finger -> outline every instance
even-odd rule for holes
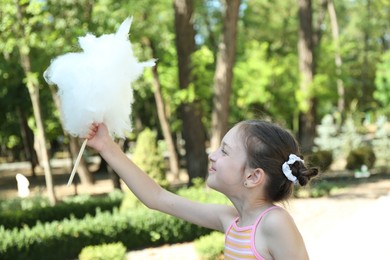
[[[96,123],[92,123],[89,128],[89,131],[92,132],[96,133],[98,129],[99,125]]]
[[[98,125],[94,123],[93,123],[89,126],[89,130],[86,134],[84,138],[89,139],[93,138],[95,136],[98,129]]]

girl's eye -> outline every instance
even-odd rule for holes
[[[224,149],[223,147],[221,150],[222,154],[227,155],[227,153]]]

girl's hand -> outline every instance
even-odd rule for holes
[[[93,123],[90,127],[89,131],[85,137],[85,138],[88,139],[87,145],[91,147],[100,152],[102,151],[109,140],[112,140],[109,134],[107,127],[104,123]]]
[[[92,123],[86,136],[85,135],[85,139],[91,139],[95,136],[97,131],[98,131],[99,124],[97,123]]]

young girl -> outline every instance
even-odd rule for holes
[[[209,155],[210,165],[207,181],[208,186],[224,194],[230,199],[234,206],[207,204],[198,203],[176,195],[162,188],[132,162],[122,151],[109,135],[107,128],[104,124],[93,124],[87,136],[89,146],[97,150],[101,155],[119,175],[136,196],[148,207],[177,217],[204,227],[225,232],[225,259],[308,259],[308,255],[302,238],[291,216],[282,208],[274,205],[275,202],[284,201],[292,194],[294,184],[304,186],[318,171],[314,168],[306,168],[303,161],[299,156],[298,144],[290,133],[276,125],[263,121],[252,120],[240,122],[225,135],[219,148]]]

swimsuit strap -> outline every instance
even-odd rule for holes
[[[256,221],[253,226],[253,228],[256,228],[258,224],[266,213],[267,213],[273,209],[277,208],[281,208],[278,206],[273,206],[271,207],[270,207],[264,211],[260,215]]]

